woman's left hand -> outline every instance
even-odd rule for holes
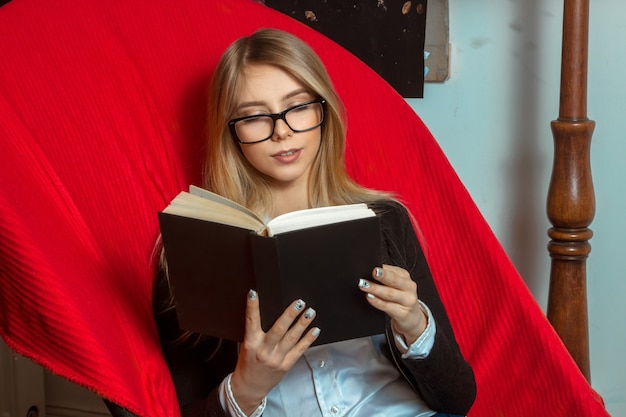
[[[384,312],[390,316],[394,331],[401,334],[409,346],[414,343],[426,328],[428,319],[418,300],[417,285],[411,278],[409,273],[405,269],[395,266],[383,265],[382,268],[378,267],[373,270],[372,275],[380,284],[367,280],[359,280],[359,288],[367,294],[367,301],[374,307]]]

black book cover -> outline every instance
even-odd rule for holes
[[[237,341],[243,340],[245,317],[246,298],[249,290],[255,287],[250,244],[251,231],[245,229],[171,214],[159,213],[159,218],[170,283],[174,297],[179,324],[182,329]]]
[[[299,297],[318,312],[312,326],[320,327],[321,333],[314,345],[383,333],[385,324],[385,315],[369,305],[357,285],[359,278],[371,279],[372,268],[382,265],[379,217],[346,221],[287,232],[272,237],[260,236],[246,229],[170,214],[158,213],[168,266],[168,272],[176,305],[179,324],[183,329],[236,341],[243,341],[246,297],[250,289],[255,289],[259,295],[262,328],[267,331],[288,305]]]
[[[383,333],[385,324],[385,315],[368,304],[365,295],[357,286],[359,278],[372,279],[372,269],[381,265],[379,217],[372,217],[289,232],[272,237],[252,235],[252,248],[253,262],[261,306],[262,327],[266,331],[282,313],[285,307],[295,299],[301,298],[318,313],[312,325],[320,328],[321,332],[315,345]]]

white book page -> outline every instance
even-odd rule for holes
[[[265,228],[264,224],[255,214],[248,210],[243,211],[238,207],[215,200],[202,197],[186,192],[181,192],[162,212],[172,214],[198,219],[217,222],[228,225],[240,227],[259,232]]]
[[[365,203],[357,203],[359,204],[340,205],[301,210],[287,213],[276,217],[267,223],[268,231],[270,236],[290,231],[329,224],[375,216],[374,211],[369,208]]]
[[[220,195],[199,187],[190,184],[189,193],[227,206],[240,211],[262,222],[262,220],[258,217],[256,213],[241,205]]]

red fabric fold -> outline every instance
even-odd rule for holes
[[[283,15],[249,0],[223,2],[146,0],[93,2],[78,0],[14,0],[0,9],[0,180],[0,335],[11,348],[65,378],[88,388],[142,416],[178,416],[175,393],[160,351],[151,313],[152,251],[158,230],[156,213],[180,190],[199,181],[204,137],[205,88],[217,59],[230,42],[261,27],[278,27],[304,38],[321,55],[348,110],[347,168],[360,183],[375,188],[395,191],[414,213],[436,282],[463,351],[477,373],[478,397],[470,416],[566,415],[571,416],[607,416],[602,401],[581,375],[454,172],[432,135],[403,99],[370,69],[330,40]]]

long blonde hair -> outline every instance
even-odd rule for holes
[[[321,146],[311,171],[309,187],[309,206],[315,207],[362,202],[367,203],[391,198],[389,194],[362,187],[350,178],[345,168],[344,156],[345,148],[345,111],[322,62],[312,49],[297,37],[282,31],[273,29],[261,29],[249,36],[238,39],[226,50],[218,64],[210,84],[207,123],[207,150],[204,169],[204,187],[223,196],[233,200],[265,216],[272,212],[273,199],[268,183],[268,178],[260,174],[246,159],[240,150],[239,145],[231,136],[228,124],[235,110],[235,95],[243,77],[245,68],[252,65],[273,65],[289,73],[313,94],[326,100],[325,117],[321,132]],[[183,330],[178,341],[195,343],[203,339],[199,335]],[[160,266],[167,280],[167,263],[159,241]],[[173,298],[165,301],[164,309],[173,308]]]
[[[260,174],[246,159],[240,150],[239,145],[232,137],[227,125],[235,110],[235,95],[246,68],[252,65],[271,65],[279,68],[291,75],[313,94],[326,99],[325,118],[321,133],[322,137],[320,150],[311,171],[309,187],[309,206],[313,207],[379,200],[388,195],[359,186],[347,174],[344,161],[345,143],[345,114],[343,106],[333,87],[330,77],[320,59],[308,45],[293,35],[276,29],[261,29],[249,36],[238,39],[226,50],[218,64],[210,85],[209,96],[207,155],[204,170],[204,187],[250,208],[265,216],[271,212],[272,200],[267,178]]]

